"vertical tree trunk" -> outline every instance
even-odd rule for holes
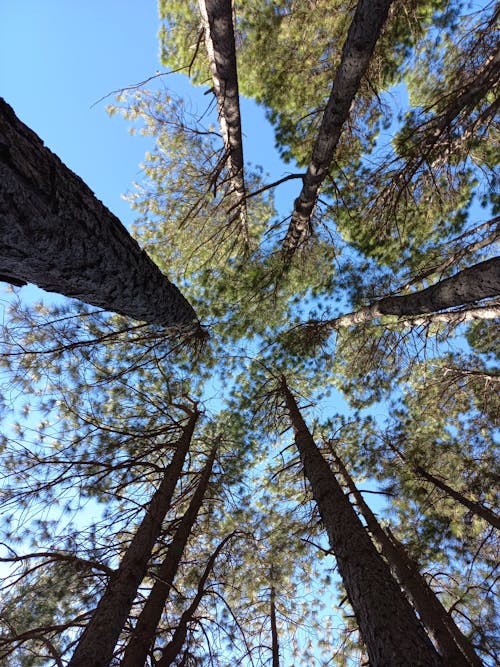
[[[270,619],[271,625],[272,647],[272,667],[280,667],[279,650],[279,639],[276,618],[275,592],[275,588],[272,583],[270,593]]]
[[[312,158],[303,180],[303,186],[299,196],[295,201],[291,221],[283,243],[284,256],[290,257],[307,238],[310,232],[311,218],[320,188],[328,173],[344,124],[348,117],[353,100],[358,91],[361,80],[369,65],[376,44],[388,14],[391,0],[359,0],[342,50],[341,59],[323,117],[321,126],[314,146]]]
[[[330,468],[317,447],[302,417],[295,400],[283,378],[281,389],[295,434],[295,442],[303,464],[304,473],[309,482],[330,542],[347,595],[356,616],[361,635],[366,646],[371,667],[408,667],[441,666],[442,662],[416,616],[410,604],[393,578],[387,565],[378,552]]]
[[[10,106],[0,97],[0,272],[2,279],[17,284],[33,283],[46,290],[56,292],[135,319],[161,325],[180,325],[193,323],[197,318],[193,309],[180,292],[161,272],[119,221],[94,195],[84,182],[70,170],[45,146],[38,136],[18,119]]]
[[[491,510],[480,503],[469,499],[463,494],[457,491],[434,475],[430,473],[420,466],[412,464],[403,453],[394,444],[388,443],[391,450],[397,454],[403,462],[407,464],[414,473],[432,484],[441,490],[447,495],[468,509],[474,514],[484,520],[496,529],[500,529],[500,517]]]
[[[236,214],[240,221],[240,226],[245,238],[245,243],[249,243],[245,196],[243,148],[237,70],[236,52],[233,19],[233,9],[231,0],[199,0],[199,4],[205,36],[205,41],[211,69],[214,92],[217,101],[219,120],[224,143],[231,188],[237,201]]]
[[[125,667],[143,667],[153,643],[156,631],[159,623],[184,550],[195,523],[207,489],[216,453],[216,446],[211,451],[207,461],[201,473],[199,482],[186,512],[182,518],[157,574],[155,583],[152,588],[141,612],[132,635],[126,647],[121,665]]]
[[[80,639],[68,667],[107,667],[111,662],[116,644],[129,614],[139,586],[144,577],[155,544],[161,532],[164,519],[169,508],[175,487],[180,476],[199,414],[195,409],[190,416],[176,447],[171,463],[167,466],[162,482],[153,496],[145,515],[134,536],[116,572],[111,576],[108,586],[99,603],[90,621]]]
[[[410,558],[403,545],[396,540],[394,536],[389,537],[382,528],[353,481],[342,461],[334,450],[330,448],[336,465],[365,520],[367,527],[395,574],[400,584],[406,592],[427,630],[433,639],[445,665],[456,667],[482,667],[482,662],[476,654],[468,639],[462,633],[421,574],[415,562]]]
[[[235,534],[235,531],[223,539],[209,559],[202,575],[199,580],[197,587],[197,592],[188,608],[184,611],[176,628],[172,638],[168,644],[162,650],[162,655],[160,659],[157,663],[156,667],[170,667],[180,654],[186,639],[189,624],[192,620],[198,606],[205,592],[204,588],[207,580],[218,556],[225,545]]]

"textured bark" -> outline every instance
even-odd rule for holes
[[[249,243],[245,195],[243,147],[237,71],[237,67],[232,5],[231,0],[199,0],[199,4],[205,36],[205,41],[210,64],[214,92],[217,101],[219,120],[224,143],[231,188],[234,193],[237,204],[235,217],[239,218],[240,226],[247,244]]]
[[[281,389],[295,434],[295,443],[300,454],[305,476],[309,482],[330,542],[346,592],[355,614],[360,632],[367,649],[370,663],[374,667],[417,667],[442,665],[442,661],[417,618],[410,604],[401,591],[385,562],[374,546],[369,536],[330,468],[317,447],[303,419],[293,396],[284,381]]]
[[[335,464],[338,468],[356,504],[364,518],[368,529],[396,576],[399,582],[414,606],[443,659],[443,663],[455,667],[482,667],[482,662],[476,654],[471,644],[456,625],[454,621],[419,571],[417,564],[412,560],[401,543],[393,536],[388,536],[381,527],[373,513],[365,501],[338,455],[331,449]]]
[[[162,524],[169,508],[175,487],[180,477],[199,413],[193,412],[176,447],[171,463],[166,469],[162,482],[153,496],[146,513],[116,572],[112,577],[90,621],[81,637],[68,667],[107,667],[111,662],[115,647],[129,614],[139,586],[143,579],[155,544],[162,529]]]
[[[500,256],[479,263],[458,272],[454,275],[418,292],[402,296],[386,297],[374,304],[381,315],[395,315],[402,316],[423,314],[474,303],[483,299],[500,295]]]
[[[206,492],[217,449],[213,448],[200,476],[200,480],[186,512],[182,518],[157,574],[155,583],[152,588],[140,614],[131,638],[127,644],[122,662],[122,667],[142,667],[145,663],[154,640],[157,628],[159,623],[184,550],[196,520]]]
[[[225,545],[235,534],[234,532],[229,535],[219,544],[214,552],[209,559],[202,575],[199,580],[197,587],[197,592],[188,608],[184,611],[176,628],[172,638],[168,644],[162,650],[162,654],[160,659],[157,663],[156,667],[170,667],[179,655],[182,649],[186,639],[189,625],[205,592],[204,588],[207,580],[214,566],[216,560]]]
[[[150,323],[169,326],[190,324],[197,319],[195,312],[177,288],[166,278],[119,221],[94,195],[84,182],[70,170],[46,147],[38,136],[18,119],[9,105],[0,97],[0,272],[3,278],[14,284],[33,283],[46,290],[60,293],[99,307]]]
[[[272,647],[272,667],[280,667],[279,650],[279,642],[277,625],[276,618],[275,591],[274,585],[272,585],[270,595],[270,619],[271,625]]]
[[[347,119],[354,98],[359,88],[361,80],[369,65],[371,57],[389,11],[391,0],[359,0],[342,52],[340,62],[313,151],[312,158],[304,178],[301,192],[295,201],[291,221],[283,243],[283,250],[286,257],[291,257],[300,245],[309,236],[311,225],[311,218],[321,185],[328,173],[344,124]]]

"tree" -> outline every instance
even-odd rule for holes
[[[0,229],[2,274],[4,279],[16,285],[33,283],[49,291],[53,291],[150,323],[170,326],[189,325],[197,321],[195,312],[179,291],[160,271],[134,240],[116,217],[98,201],[88,187],[55,156],[30,129],[20,121],[6,102],[0,98],[0,131],[2,136],[1,171],[2,184],[1,195],[2,225]]]
[[[168,89],[170,73],[155,90],[125,90],[112,107],[155,142],[144,164],[144,179],[131,199],[138,216],[134,233],[160,270],[168,271],[208,328],[210,338],[182,337],[73,303],[66,306],[25,306],[13,297],[4,328],[4,436],[0,442],[2,480],[0,540],[8,573],[2,592],[5,610],[0,616],[0,655],[12,664],[36,667],[78,660],[79,644],[107,645],[104,663],[216,666],[325,663],[345,667],[364,664],[498,665],[499,659],[494,591],[498,558],[497,469],[499,275],[494,245],[498,240],[498,6],[490,2],[473,11],[460,2],[344,2],[340,0],[249,0],[245,2],[160,2],[162,60],[207,87],[207,109],[197,109]],[[294,165],[289,173],[266,176],[243,161],[242,111],[238,91],[262,104],[276,131],[277,151]],[[290,180],[302,180],[307,216],[290,222],[291,201],[274,203],[277,190]],[[200,413],[186,454],[189,418],[184,409],[190,396]],[[210,475],[210,450],[217,443],[217,463]],[[87,520],[81,508],[90,502],[96,518]],[[282,239],[291,241],[288,257]]]

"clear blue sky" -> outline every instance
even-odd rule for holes
[[[115,100],[113,96],[93,106],[95,102],[110,92],[142,81],[161,70],[157,35],[159,22],[155,0],[136,1],[128,0],[4,0],[0,5],[0,94],[14,109],[19,118],[38,134],[49,148],[83,179],[102,201],[127,225],[133,221],[133,213],[121,197],[140,177],[139,165],[149,145],[144,138],[129,135],[126,123],[118,116],[109,119],[104,107]],[[273,135],[261,111],[253,103],[245,102],[243,112],[247,156],[252,163],[260,162],[277,177],[283,172],[273,149]],[[181,93],[193,93],[185,76],[168,77],[167,83]],[[195,93],[202,106],[209,101],[198,88]],[[296,195],[297,185],[292,184],[290,203]],[[250,142],[249,135],[256,137]]]

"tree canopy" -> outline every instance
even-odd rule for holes
[[[499,553],[498,469],[500,262],[494,251],[500,235],[498,174],[500,74],[499,6],[492,2],[471,6],[461,2],[279,0],[160,2],[161,85],[123,90],[109,108],[155,142],[144,161],[144,179],[129,197],[138,217],[132,233],[160,270],[170,275],[196,313],[202,327],[177,329],[133,320],[121,311],[95,311],[79,302],[24,304],[22,287],[14,292],[2,335],[3,389],[1,562],[6,574],[1,591],[0,658],[7,667],[142,665],[258,665],[495,666],[500,660],[495,599]],[[271,176],[244,161],[246,136],[240,94],[263,106],[275,130],[276,149],[294,171]],[[168,87],[173,70],[206,88],[206,109],[198,110]],[[285,180],[297,184],[296,200],[278,204],[277,195]]]

